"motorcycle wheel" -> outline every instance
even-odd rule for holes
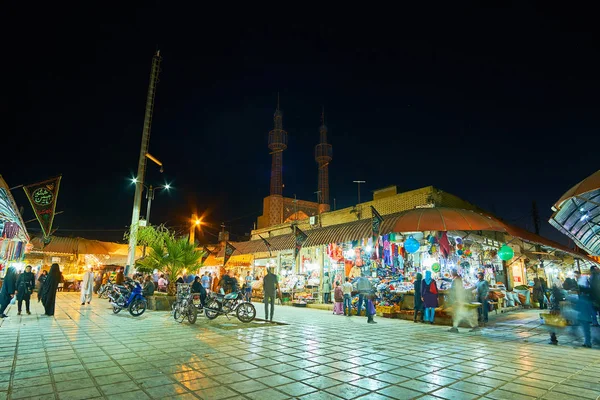
[[[187,314],[188,322],[191,324],[195,324],[195,323],[197,319],[197,315],[198,311],[196,307],[192,305],[188,307]]]
[[[209,301],[205,308],[205,313],[206,317],[210,319],[214,319],[218,316],[221,311],[222,307],[221,303],[213,299],[213,300]]]
[[[146,300],[143,300],[139,298],[137,298],[132,301],[128,309],[130,314],[135,317],[141,316],[145,311],[147,306],[147,304]]]
[[[117,314],[123,309],[117,306],[113,306],[113,313],[115,314]]]
[[[236,315],[239,320],[244,323],[248,323],[254,320],[256,315],[256,310],[253,304],[246,302],[244,302],[239,305],[236,311]]]

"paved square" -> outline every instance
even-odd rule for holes
[[[462,329],[459,334],[447,333],[447,327],[379,318],[376,325],[368,325],[365,318],[336,316],[327,311],[276,306],[275,320],[286,324],[260,324],[246,325],[221,317],[209,323],[203,316],[193,325],[176,323],[167,312],[147,312],[137,319],[123,312],[114,316],[107,301],[94,298],[92,305],[80,306],[77,294],[59,293],[56,318],[41,316],[42,307],[35,302],[31,316],[16,316],[15,306],[8,309],[10,318],[0,322],[0,399],[152,399],[177,398],[274,400],[279,399],[482,399],[597,399],[600,394],[600,351],[581,348],[581,339],[567,335],[559,336],[560,346],[547,346],[548,332],[541,326],[535,310],[495,316],[489,327],[475,333]],[[257,303],[258,317],[263,316],[263,306]]]

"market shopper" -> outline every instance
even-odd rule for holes
[[[280,290],[277,276],[273,272],[273,268],[268,268],[268,272],[263,279],[264,307],[265,305],[265,320],[273,321],[275,300],[277,293]],[[269,304],[270,306],[270,315],[269,312]]]
[[[424,322],[424,313],[422,295],[422,274],[417,272],[416,278],[414,282],[414,316],[413,320],[416,324],[417,320],[417,316],[419,312],[421,313],[420,322]]]
[[[246,277],[244,278],[245,282],[245,293],[247,301],[251,301],[252,295],[252,290],[253,278],[249,270]]]
[[[85,303],[90,304],[92,298],[93,292],[94,273],[90,268],[83,276],[81,287],[81,305],[84,305]]]
[[[22,309],[22,304],[25,300],[26,310],[26,314],[31,314],[30,309],[30,298],[32,293],[35,286],[35,275],[31,272],[32,268],[29,264],[25,269],[25,272],[21,273],[17,279],[16,285],[18,306],[18,315],[21,315]]]
[[[336,285],[335,289],[334,290],[334,308],[333,313],[337,315],[344,315],[343,304],[344,299],[343,290],[338,280],[335,285]]]
[[[425,279],[423,279],[421,287],[421,295],[423,303],[424,309],[424,321],[433,324],[435,315],[435,308],[437,308],[439,304],[438,301],[438,289],[436,281],[432,277],[432,272],[428,269],[425,274]]]
[[[366,312],[367,317],[368,313],[367,305],[368,299],[372,291],[372,286],[370,282],[363,272],[360,277],[356,278],[352,284],[356,284],[356,288],[359,293],[359,298],[357,308],[357,315],[360,316],[361,314],[362,306],[364,305]]]
[[[3,280],[2,288],[0,290],[0,318],[6,318],[8,317],[4,312],[12,300],[14,296],[16,289],[16,283],[17,279],[16,275],[16,271],[14,267],[8,267],[7,271]]]
[[[115,281],[116,285],[123,285],[124,280],[124,276],[123,269],[119,269],[119,270],[116,275]]]
[[[599,327],[598,315],[600,312],[600,269],[596,266],[592,266],[590,269],[589,285],[590,287],[590,300],[592,304],[592,315],[591,322],[593,327]]]
[[[477,301],[482,304],[478,310],[479,314],[479,322],[484,326],[488,323],[489,301],[489,284],[484,278],[483,272],[478,272],[478,281],[476,285],[476,289]]]
[[[156,287],[153,280],[153,276],[151,275],[147,275],[144,280],[142,291],[142,295],[145,297],[153,296]]]
[[[323,302],[324,304],[328,304],[330,303],[330,299],[331,287],[329,275],[326,271],[323,278],[323,290],[322,288],[323,294]]]
[[[344,314],[348,316],[351,316],[352,306],[352,295],[353,287],[349,277],[346,277],[345,282],[342,286],[343,294],[343,302]]]
[[[206,291],[209,291],[210,289],[210,280],[209,273],[207,272],[205,272],[201,279],[202,286],[204,287]]]
[[[49,316],[53,316],[55,311],[56,295],[57,290],[58,286],[62,279],[62,275],[60,271],[59,265],[57,263],[53,263],[48,274],[48,278],[45,280],[44,285],[41,290],[40,299],[45,309],[45,315]]]

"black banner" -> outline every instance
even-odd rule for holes
[[[384,219],[373,206],[371,206],[372,216],[372,232],[373,236],[378,237],[380,233],[380,226]]]
[[[297,227],[296,226],[295,235],[295,240],[296,242],[294,250],[294,259],[296,258],[300,251],[302,247],[302,246],[307,239],[308,235],[302,231]]]
[[[38,220],[41,226],[44,238],[48,238],[50,236],[56,207],[56,200],[58,195],[61,178],[61,176],[41,182],[29,185],[23,188]]]
[[[232,255],[235,251],[236,249],[231,243],[227,242],[226,241],[226,245],[224,253],[224,261],[223,265],[225,266]]]

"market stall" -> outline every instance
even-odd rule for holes
[[[0,277],[3,277],[8,267],[15,266],[18,270],[23,268],[22,262],[27,252],[31,250],[30,239],[24,222],[8,186],[0,175]]]

